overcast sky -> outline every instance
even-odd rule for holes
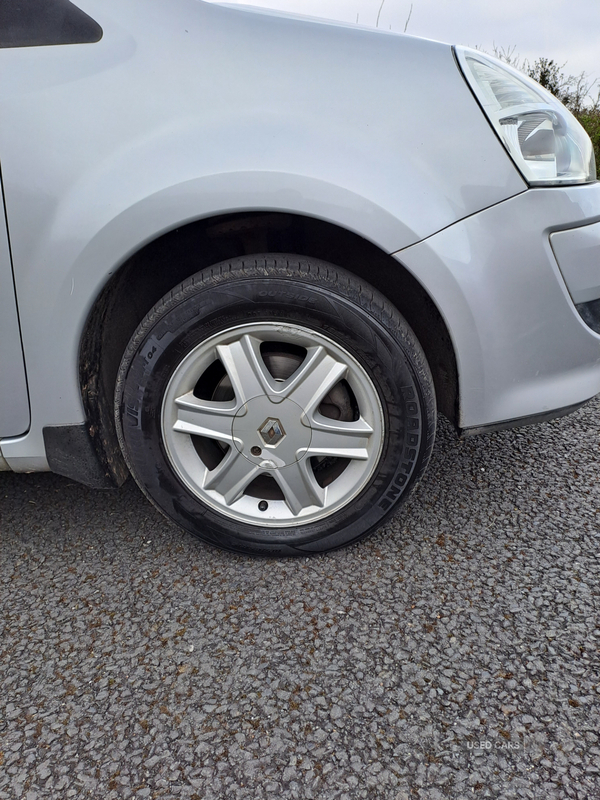
[[[555,59],[560,65],[566,63],[564,73],[577,75],[585,70],[592,79],[600,78],[600,0],[491,0],[487,3],[483,0],[414,0],[406,33],[456,44],[477,46],[492,54],[494,45],[506,49],[515,48],[515,54],[533,61],[542,56]],[[375,27],[379,12],[379,27],[400,32],[404,30],[411,8],[411,0],[384,0],[380,14],[381,0],[228,0],[249,5],[263,6],[356,23],[357,15],[359,24]]]

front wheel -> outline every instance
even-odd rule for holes
[[[431,451],[435,428],[435,403],[430,372],[419,344],[403,318],[374,289],[343,270],[320,261],[280,255],[239,259],[202,270],[164,298],[143,320],[123,356],[116,387],[116,423],[124,456],[138,485],[167,516],[202,539],[221,548],[240,552],[287,555],[326,551],[353,542],[379,526],[422,474]]]

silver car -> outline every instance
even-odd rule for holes
[[[289,555],[324,551],[355,541],[381,525],[422,476],[433,446],[438,410],[465,435],[562,416],[600,392],[600,192],[591,142],[576,120],[554,97],[520,73],[476,51],[406,36],[253,9],[180,0],[3,0],[0,12],[0,154],[3,207],[0,229],[0,468],[23,472],[47,469],[96,487],[120,485],[131,473],[151,502],[177,523],[214,546],[246,553]]]

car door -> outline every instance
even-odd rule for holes
[[[16,295],[20,266],[12,257],[9,235],[11,222],[10,211],[12,197],[7,180],[3,186],[0,174],[0,439],[15,437],[27,432],[30,426],[30,407]],[[97,41],[102,35],[101,27],[67,0],[1,0],[0,5],[0,48],[14,50],[28,48],[39,48],[79,42]],[[5,113],[0,120],[2,130],[11,130],[11,115]],[[4,154],[8,175],[10,163],[9,155],[0,148],[0,165]],[[35,214],[27,214],[28,225],[34,222]]]
[[[12,437],[26,432],[30,422],[30,415],[28,395],[16,300],[9,243],[6,223],[4,199],[0,179],[0,438]]]

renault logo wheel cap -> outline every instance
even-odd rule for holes
[[[260,435],[266,445],[275,446],[286,436],[285,431],[280,421],[275,418],[268,418],[259,429]]]

